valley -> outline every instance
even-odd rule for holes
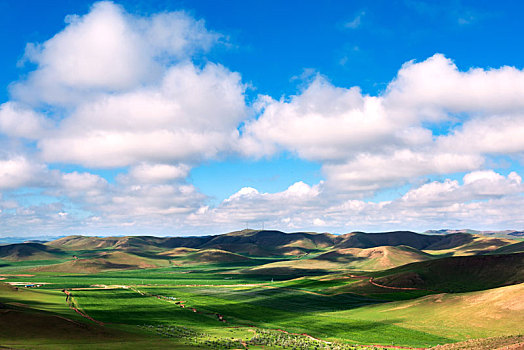
[[[434,348],[438,349],[469,348],[524,344],[524,256],[520,240],[463,233],[430,235],[404,231],[373,233],[356,232],[343,235],[313,233],[245,230],[216,236],[198,237],[95,237],[71,236],[44,243],[19,243],[0,246],[0,345],[7,348],[39,349],[96,347],[101,349],[142,348],[277,349],[353,349]]]

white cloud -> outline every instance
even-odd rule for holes
[[[181,164],[177,166],[166,164],[149,164],[143,163],[132,168],[129,173],[129,178],[126,178],[125,181],[132,181],[140,183],[161,183],[174,180],[180,180],[187,177],[189,170],[189,166]]]
[[[77,172],[72,172],[70,173],[62,173],[58,176],[54,185],[47,193],[54,196],[61,197],[65,200],[71,200],[78,203],[82,207],[88,207],[91,205],[97,205],[106,201],[106,197],[111,193],[111,187],[105,179],[97,175],[85,172],[81,173]]]
[[[414,152],[408,149],[399,149],[390,153],[380,154],[370,154],[362,153],[345,163],[336,163],[324,165],[323,169],[328,181],[328,184],[336,190],[357,191],[373,191],[401,184],[408,180],[431,174],[446,174],[473,170],[479,168],[483,162],[483,158],[477,155],[450,153],[432,153],[431,149],[420,152]]]
[[[338,198],[332,195],[323,184],[312,186],[299,182],[281,192],[273,193],[262,193],[253,188],[244,188],[232,195],[215,208],[202,207],[188,217],[187,226],[222,227],[226,230],[238,229],[247,223],[254,228],[260,228],[263,221],[266,228],[274,228],[292,230],[304,230],[320,228],[336,232],[347,232],[353,230],[381,231],[395,228],[423,230],[433,227],[467,227],[480,228],[484,227],[499,228],[507,227],[509,221],[513,223],[520,223],[524,222],[516,213],[516,209],[511,207],[511,202],[524,204],[524,200],[521,195],[524,191],[520,176],[514,172],[505,177],[491,170],[468,172],[462,182],[449,179],[431,182],[412,189],[399,198],[378,202]]]
[[[351,20],[343,24],[345,28],[355,29],[361,26],[362,20],[366,13],[365,11],[361,11]]]
[[[43,116],[30,109],[24,107],[12,102],[6,102],[0,106],[0,132],[11,137],[19,137],[29,139],[37,139],[45,133],[46,129],[50,129],[51,123]]]
[[[190,165],[231,151],[238,138],[238,126],[248,113],[244,98],[245,87],[239,74],[231,72],[223,66],[209,62],[198,67],[190,61],[193,54],[207,50],[222,37],[207,30],[203,21],[195,19],[183,12],[160,13],[145,17],[134,16],[112,2],[96,2],[89,13],[83,16],[68,16],[67,27],[43,44],[29,46],[25,55],[38,66],[27,78],[12,85],[12,102],[5,103],[0,111],[0,131],[11,137],[23,137],[35,140],[42,159],[49,163],[62,163],[104,168],[133,166],[145,163],[169,163],[175,166]],[[30,108],[44,105],[56,114],[46,118]]]
[[[402,143],[401,136],[395,135],[395,131],[400,131],[404,125],[389,119],[384,109],[380,98],[362,95],[360,89],[356,87],[349,89],[335,87],[321,77],[317,77],[300,95],[294,96],[288,101],[284,100],[276,101],[264,97],[266,106],[258,119],[246,124],[242,146],[243,151],[250,154],[261,155],[274,153],[281,149],[287,149],[298,154],[300,157],[311,160],[331,160],[344,159],[357,152],[381,147],[381,144]],[[422,142],[427,137],[422,136]]]
[[[524,91],[524,71],[511,67],[506,66],[496,69],[490,69],[472,68],[462,73],[451,60],[440,54],[436,54],[422,62],[416,63],[412,61],[405,64],[398,73],[397,77],[388,86],[385,96],[385,107],[396,113],[406,114],[415,120],[438,120],[450,118],[452,114],[467,113],[473,116],[521,111],[524,106],[522,95]]]
[[[223,201],[220,205],[215,208],[204,207],[188,216],[188,222],[192,225],[204,226],[209,225],[216,226],[235,227],[232,225],[242,226],[247,222],[261,223],[265,221],[274,227],[284,227],[291,228],[309,225],[313,225],[313,218],[309,217],[311,208],[320,208],[319,196],[322,191],[323,183],[312,186],[308,185],[303,182],[296,182],[283,191],[275,193],[262,193],[255,189],[250,187],[243,188]]]
[[[198,50],[207,50],[218,39],[217,35],[207,31],[202,21],[197,21],[183,12],[163,13],[148,17],[138,17],[130,15],[120,6],[108,1],[94,3],[90,12],[83,16],[67,16],[67,27],[52,38],[41,44],[29,44],[26,53],[26,59],[38,64],[38,69],[31,73],[27,80],[13,85],[11,92],[16,99],[33,104],[43,103],[70,106],[86,99],[92,94],[121,91],[135,88],[143,84],[152,83],[160,76],[165,68],[163,64],[173,59],[185,59]]]
[[[62,121],[55,131],[39,141],[38,145],[45,160],[52,162],[65,162],[97,167],[115,167],[131,165],[143,162],[194,162],[215,156],[220,152],[232,149],[238,136],[237,125],[246,116],[246,110],[243,93],[244,89],[238,74],[230,72],[220,65],[208,64],[201,70],[190,64],[182,64],[170,68],[158,87],[138,89],[127,93],[107,95],[80,105],[72,115]]]
[[[308,87],[295,96],[277,101],[262,95],[259,104],[262,109],[259,117],[246,123],[240,145],[244,153],[257,156],[266,156],[290,150],[301,158],[320,162],[327,181],[325,186],[342,191],[362,191],[361,195],[383,188],[397,185],[432,174],[447,174],[478,169],[485,163],[490,154],[524,152],[522,116],[518,112],[524,109],[524,72],[512,67],[502,67],[498,69],[471,69],[463,72],[450,60],[439,53],[422,62],[408,62],[399,71],[397,76],[388,86],[384,93],[377,96],[364,95],[356,86],[348,89],[333,86],[322,76],[317,76]],[[433,135],[432,129],[442,124],[451,129],[446,135]]]
[[[467,203],[476,200],[495,198],[500,198],[522,193],[524,188],[521,183],[521,177],[513,171],[505,177],[491,170],[469,172],[464,176],[462,185],[457,181],[448,179],[442,182],[435,181],[421,186],[406,193],[401,199],[404,205],[412,207],[440,207],[444,204],[450,205],[451,204],[457,205],[463,203]]]
[[[163,13],[155,14],[145,23],[141,24],[146,27],[145,36],[149,44],[155,52],[155,56],[159,59],[165,58],[169,55],[179,59],[184,59],[199,51],[207,51],[218,41],[223,38],[220,34],[211,32],[206,28],[204,20],[196,20],[184,12],[180,11],[179,12]]]
[[[32,185],[38,182],[41,183],[45,182],[41,175],[47,171],[44,165],[31,161],[22,156],[16,156],[6,159],[0,159],[0,189],[14,189],[19,187]]]
[[[442,136],[438,138],[439,146],[443,149],[458,149],[463,152],[474,153],[499,154],[512,154],[524,152],[524,121],[524,115],[518,114],[510,114],[508,115],[497,115],[480,118],[471,119],[455,130],[451,134]]]
[[[117,188],[104,204],[99,205],[99,211],[106,219],[113,220],[130,220],[135,219],[142,224],[150,222],[155,222],[167,227],[174,222],[179,222],[192,212],[196,211],[205,197],[197,191],[194,186],[183,184],[166,185],[162,184],[157,184],[153,185],[133,185]]]

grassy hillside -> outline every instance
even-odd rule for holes
[[[516,243],[509,245],[507,245],[497,249],[492,252],[494,254],[501,254],[516,253],[520,253],[524,252],[524,241]]]
[[[60,258],[66,255],[65,253],[58,249],[55,249],[39,243],[22,243],[18,244],[13,244],[0,246],[0,259],[4,259],[10,261],[35,260],[47,260]]]
[[[180,247],[162,252],[158,254],[159,256],[172,257],[177,257],[184,256],[190,253],[193,253],[198,251],[198,249],[192,248]]]
[[[286,233],[278,231],[266,231],[244,230],[215,236],[195,237],[154,237],[146,236],[114,237],[94,237],[72,236],[61,238],[45,244],[49,246],[71,251],[105,249],[114,249],[135,252],[153,252],[158,253],[175,248],[182,247],[197,249],[217,249],[257,256],[286,255],[294,255],[303,254],[312,250],[327,248],[333,245],[337,239],[335,235],[328,234],[306,233]]]
[[[394,232],[372,233],[367,233],[359,232],[343,235],[335,247],[340,248],[369,248],[381,246],[398,246],[400,245],[409,246],[419,250],[428,250],[447,249],[460,246],[473,241],[473,237],[471,234],[463,233],[444,235],[430,235],[420,234],[409,231],[392,231]]]
[[[379,273],[374,280],[378,283],[392,287],[406,287],[448,292],[457,292],[481,290],[520,283],[524,283],[524,253],[511,254],[453,257],[426,261],[409,264]]]
[[[54,240],[46,243],[47,246],[54,247],[66,250],[91,250],[109,248],[114,246],[118,242],[118,238],[109,237],[101,238],[97,237],[75,236],[69,236]]]
[[[204,244],[211,237],[164,237],[142,236],[106,237],[68,236],[46,243],[46,245],[63,249],[76,251],[83,250],[115,249],[126,250],[154,250],[152,251],[171,249],[177,247],[198,247]]]
[[[87,257],[81,257],[60,263],[32,268],[28,271],[37,272],[52,272],[75,273],[93,273],[110,270],[133,269],[138,269],[155,268],[169,265],[169,260],[151,259],[120,251],[109,251],[105,252],[99,252],[91,254]]]
[[[360,320],[387,321],[393,324],[418,331],[436,334],[453,339],[463,339],[518,334],[524,330],[524,284],[519,284],[484,291],[455,294],[437,294],[406,301],[401,301],[363,307],[329,314],[336,320],[348,318]]]
[[[291,255],[299,255],[307,252],[325,248],[332,246],[336,240],[336,236],[329,234],[305,233],[301,232],[295,233],[286,233],[279,231],[260,231],[247,230],[221,235],[215,236],[199,248],[211,248],[224,250],[256,256]]]
[[[144,332],[135,327],[123,326],[102,326],[85,319],[69,307],[64,301],[64,295],[61,291],[35,290],[22,289],[0,284],[0,348],[17,349],[90,349],[94,347],[102,349],[134,349],[138,348],[157,349],[173,348],[182,349],[195,349],[195,347],[181,344],[176,340],[161,338],[149,332]]]
[[[195,263],[222,263],[241,262],[250,261],[251,259],[247,257],[237,254],[217,249],[203,249],[187,255],[185,258],[189,261]]]
[[[0,292],[0,303],[12,305],[16,302],[77,321],[79,315],[71,314],[62,289],[67,288],[73,297],[77,308],[94,319],[106,323],[105,327],[122,327],[144,341],[155,335],[164,341],[184,342],[188,347],[197,344],[202,348],[242,348],[241,343],[254,341],[254,335],[266,334],[260,342],[277,341],[291,345],[289,337],[293,337],[293,344],[304,344],[303,332],[327,342],[333,341],[345,344],[386,344],[400,346],[423,347],[465,340],[472,337],[483,337],[516,334],[524,331],[521,325],[511,323],[521,320],[522,289],[503,288],[486,290],[480,293],[443,293],[389,289],[372,285],[369,278],[374,275],[376,281],[399,272],[429,269],[425,264],[448,260],[459,261],[463,258],[450,258],[422,261],[381,272],[363,272],[340,270],[322,264],[344,265],[348,263],[319,259],[323,254],[309,258],[279,258],[281,262],[307,262],[313,264],[309,270],[290,268],[285,275],[254,274],[253,265],[265,269],[278,259],[246,257],[229,252],[211,249],[196,250],[185,248],[165,250],[183,254],[158,260],[163,262],[176,261],[171,265],[159,268],[127,269],[95,269],[90,272],[67,274],[56,270],[56,265],[47,269],[40,265],[29,274],[17,275],[15,266],[25,267],[27,262],[17,262],[9,266],[9,274],[1,275],[8,283],[50,283],[34,289],[20,288],[19,295],[6,297],[6,293]],[[95,262],[99,255],[123,264],[133,259],[150,259],[117,250],[95,251],[91,253]],[[367,251],[366,260],[379,252],[422,255],[411,247],[382,247],[358,250]],[[500,328],[486,329],[482,308],[500,319]],[[426,282],[447,284],[450,280],[444,274]],[[491,274],[484,273],[482,282],[486,288],[493,284]],[[516,261],[506,260],[493,264],[501,269]],[[348,254],[334,256],[327,254],[329,260],[346,259]],[[111,339],[102,341],[105,347],[113,346]],[[364,286],[381,290],[385,295],[371,289],[353,287]],[[474,256],[465,258],[494,258],[498,256]],[[229,342],[228,346],[219,347],[216,342]],[[257,344],[251,344],[250,349],[263,349]],[[264,345],[266,349],[281,349],[281,347]],[[188,264],[177,263],[188,258]],[[239,261],[227,261],[232,256]],[[469,314],[471,323],[464,321]],[[143,336],[136,334],[140,331],[146,332]],[[450,274],[451,280],[459,276]],[[284,331],[299,335],[287,335]],[[502,277],[512,279],[510,274]],[[221,322],[218,315],[227,321]],[[94,340],[85,340],[92,345]],[[453,322],[462,323],[455,327]]]
[[[492,253],[496,253],[500,249],[518,242],[518,241],[510,239],[492,237],[488,237],[481,235],[471,235],[472,240],[464,244],[452,247],[453,248],[436,249],[426,250],[426,252],[436,255],[445,256],[454,256],[477,255]],[[514,251],[506,251],[508,254]],[[504,253],[504,251],[500,251],[500,253]]]
[[[348,267],[363,270],[381,270],[403,265],[408,263],[427,260],[433,258],[433,256],[413,248],[406,246],[384,246],[380,247],[370,248],[365,249],[349,248],[336,249],[320,255],[312,259],[321,261],[323,260],[341,263]]]
[[[334,249],[317,255],[313,255],[309,259],[307,255],[299,259],[291,259],[273,262],[255,267],[247,271],[255,273],[278,274],[284,274],[288,271],[301,270],[305,272],[306,270],[317,271],[345,271],[349,270],[370,271],[382,270],[406,264],[412,262],[428,260],[433,258],[433,256],[410,247],[403,246],[397,247],[387,246],[363,249],[357,248],[348,248]]]

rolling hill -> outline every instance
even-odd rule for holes
[[[142,236],[108,237],[97,237],[69,236],[46,243],[47,246],[69,251],[114,249],[132,252],[142,252],[161,253],[175,248],[216,249],[254,256],[269,256],[300,255],[313,252],[319,252],[332,249],[359,248],[363,249],[384,246],[405,246],[437,254],[458,254],[463,255],[480,254],[498,249],[504,246],[518,242],[513,240],[479,236],[467,233],[457,233],[445,235],[428,235],[407,231],[398,231],[378,233],[355,232],[342,235],[335,235],[327,233],[314,233],[300,232],[288,233],[270,230],[245,230],[212,236],[192,237],[164,237]]]
[[[412,288],[446,292],[461,292],[481,290],[516,284],[524,283],[524,253],[511,254],[466,256],[443,258],[408,264],[382,272],[376,276],[375,281],[380,284],[391,287]]]
[[[93,273],[111,270],[121,270],[138,269],[155,268],[169,265],[169,261],[164,259],[151,259],[120,251],[109,251],[92,254],[88,257],[83,257],[51,265],[41,266],[30,269],[29,271],[38,272],[52,272],[75,273]]]
[[[75,250],[116,249],[130,251],[155,251],[159,252],[181,247],[199,249],[216,249],[257,256],[284,255],[294,255],[303,254],[309,251],[326,248],[334,245],[339,238],[337,236],[325,233],[286,233],[279,231],[266,231],[244,230],[214,236],[192,237],[163,237],[141,236],[115,237],[97,237],[69,236],[46,243],[47,246],[68,250]]]
[[[414,248],[406,246],[379,246],[381,247],[367,248],[363,249],[357,248],[343,248],[332,250],[311,259],[314,260],[322,260],[343,263],[350,267],[362,270],[381,270],[395,267],[409,263],[428,260],[434,258],[429,254],[425,253]]]
[[[472,242],[474,239],[471,234],[463,233],[444,235],[429,235],[421,234],[409,231],[394,231],[392,232],[371,233],[357,232],[348,234],[341,236],[341,240],[334,246],[337,248],[369,248],[381,246],[408,246],[420,250],[429,250],[448,249],[460,246]]]
[[[249,261],[253,259],[234,253],[217,249],[203,249],[187,255],[184,257],[189,261],[195,263],[220,263],[243,262]]]
[[[19,243],[17,244],[12,244],[0,246],[0,258],[11,261],[36,260],[45,260],[58,259],[64,257],[65,253],[58,249],[53,248],[39,243]]]
[[[509,245],[507,245],[497,249],[492,252],[493,254],[497,254],[516,253],[523,253],[524,251],[524,241],[516,243]]]
[[[215,236],[199,248],[211,248],[224,250],[251,255],[269,256],[274,255],[297,255],[306,253],[306,252],[329,247],[333,245],[337,239],[337,236],[325,233],[306,233],[302,232],[290,233],[286,233],[279,231],[271,231],[267,230],[263,231],[246,230]]]
[[[462,339],[470,337],[491,337],[505,335],[516,335],[515,330],[521,329],[524,322],[524,283],[481,291],[455,294],[442,293],[430,295],[410,300],[392,302],[367,306],[352,310],[338,312],[331,316],[336,319],[342,316],[354,319],[390,322],[406,328],[456,339]]]

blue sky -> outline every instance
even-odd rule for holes
[[[220,3],[213,1],[120,1],[122,5],[131,12],[145,14],[167,11],[185,10],[197,18],[206,20],[207,27],[228,37],[229,45],[217,48],[207,57],[224,64],[232,70],[241,72],[245,81],[253,84],[257,91],[277,96],[296,92],[296,84],[291,81],[293,77],[302,75],[304,69],[310,68],[325,74],[337,86],[361,86],[365,92],[374,93],[381,90],[395,75],[401,65],[410,60],[423,60],[437,52],[453,58],[459,68],[513,66],[522,68],[524,49],[513,40],[522,32],[521,15],[524,5],[513,1],[503,1],[495,4],[491,1],[446,1],[441,3],[417,1],[327,1],[322,5],[314,1],[229,1]],[[1,41],[5,48],[2,58],[2,91],[5,95],[7,85],[18,78],[23,71],[15,67],[28,42],[43,42],[64,28],[64,18],[70,14],[86,14],[93,1],[16,1],[1,1]],[[348,27],[356,18],[360,18],[357,28]]]
[[[346,232],[354,230],[434,229],[442,227],[488,229],[522,229],[523,218],[514,208],[522,199],[522,175],[524,116],[524,49],[517,43],[524,30],[520,15],[524,6],[518,2],[464,1],[429,2],[419,1],[284,1],[113,1],[0,1],[0,147],[0,215],[2,235],[65,234],[207,234],[242,228],[247,220],[277,229]]]

